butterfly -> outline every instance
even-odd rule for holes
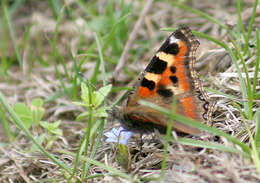
[[[114,116],[120,119],[122,125],[126,130],[147,132],[152,130],[154,127],[160,130],[165,130],[167,127],[169,122],[169,118],[153,108],[139,104],[141,100],[144,100],[171,111],[173,100],[176,99],[176,113],[185,116],[189,118],[209,124],[212,119],[212,114],[215,102],[209,98],[207,94],[204,90],[197,74],[194,69],[195,55],[197,49],[200,43],[195,37],[189,27],[183,26],[171,34],[164,42],[141,75],[132,92],[128,93],[126,104],[122,108],[121,110],[114,112]],[[193,127],[184,124],[178,121],[174,121],[173,125],[173,129],[177,131],[193,135],[197,135],[201,133],[201,131]]]

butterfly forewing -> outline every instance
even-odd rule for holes
[[[146,100],[164,108],[171,110],[173,99],[174,96],[177,101],[176,112],[183,115],[198,121],[210,121],[213,105],[213,104],[203,89],[196,72],[193,67],[195,60],[195,54],[196,50],[199,45],[199,41],[194,36],[188,27],[182,27],[177,30],[168,37],[154,56],[146,68],[142,75],[134,93],[128,96],[127,104],[123,110],[125,121],[123,125],[136,129],[141,129],[149,125],[159,127],[166,128],[168,124],[168,118],[156,110],[146,106],[140,105],[139,100]],[[174,127],[176,130],[191,134],[197,134],[201,131],[183,124],[175,120]],[[127,125],[126,123],[132,123]]]

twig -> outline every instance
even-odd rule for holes
[[[125,46],[123,52],[115,69],[114,74],[114,79],[116,79],[118,75],[118,73],[121,69],[124,66],[127,54],[132,45],[134,40],[135,40],[137,33],[143,22],[145,16],[148,12],[150,9],[153,2],[153,0],[147,0],[146,4],[145,4],[143,9],[140,15],[138,20],[135,25],[133,29]]]

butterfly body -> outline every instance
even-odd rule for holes
[[[136,131],[149,131],[154,128],[161,130],[168,128],[169,118],[153,108],[139,104],[143,100],[153,103],[168,110],[171,110],[174,97],[176,100],[176,113],[180,114],[189,118],[209,124],[214,106],[214,102],[211,101],[204,90],[198,77],[193,67],[195,60],[195,52],[199,45],[199,42],[188,27],[182,27],[177,30],[168,37],[154,56],[142,74],[134,88],[134,91],[129,94],[126,105],[123,108],[118,114],[122,119],[121,121],[122,126],[129,130]],[[199,134],[200,130],[197,129],[184,124],[178,121],[174,121],[173,128],[178,131],[194,135]]]

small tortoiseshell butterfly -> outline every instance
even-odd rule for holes
[[[209,99],[202,86],[198,76],[193,67],[195,60],[195,53],[200,43],[199,42],[188,27],[181,27],[169,36],[165,42],[164,42],[142,74],[137,84],[136,84],[134,92],[129,93],[127,102],[121,111],[115,112],[114,116],[121,118],[121,124],[126,130],[147,132],[151,130],[151,128],[166,129],[168,124],[169,119],[161,113],[150,107],[139,104],[139,100],[146,100],[166,109],[171,110],[173,99],[175,97],[177,102],[176,107],[176,113],[183,115],[198,121],[202,121],[208,124],[211,120],[212,113],[214,106],[214,102]],[[178,131],[194,135],[200,134],[200,130],[186,125],[175,120],[172,128]]]

